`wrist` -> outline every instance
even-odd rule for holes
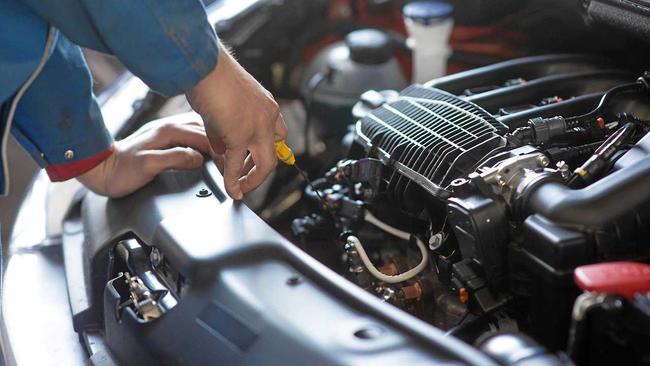
[[[103,195],[107,195],[107,190],[108,188],[106,184],[107,180],[107,175],[109,162],[113,159],[114,154],[102,161],[91,169],[80,175],[76,177],[77,180],[90,190],[98,194]]]
[[[107,160],[111,156],[113,155],[115,148],[114,144],[108,148],[96,154],[84,159],[68,163],[60,164],[51,164],[46,167],[46,171],[52,182],[60,182],[79,177],[93,170]]]
[[[227,100],[233,97],[231,88],[232,84],[230,80],[239,72],[238,68],[242,70],[227,48],[219,41],[219,58],[214,68],[190,90],[186,94],[188,101],[196,112],[203,115],[206,110],[218,103],[223,105],[230,102]]]

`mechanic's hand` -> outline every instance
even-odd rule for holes
[[[212,154],[203,124],[199,116],[193,113],[189,113],[152,122],[144,126],[126,139],[116,142],[114,146],[115,151],[102,163],[90,171],[77,178],[85,186],[98,194],[114,198],[123,197],[137,190],[152,180],[157,174],[167,169],[194,169],[200,167],[204,160],[202,154]]]
[[[244,70],[221,44],[221,53],[217,67],[194,87],[186,96],[196,112],[202,116],[212,148],[216,154],[224,155],[224,180],[227,193],[234,199],[241,200],[244,194],[257,188],[275,168],[277,163],[274,141],[287,138],[287,129],[273,96],[248,73]]]

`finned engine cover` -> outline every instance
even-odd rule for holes
[[[396,180],[404,176],[416,182],[428,191],[438,196],[444,195],[444,188],[454,179],[471,171],[476,163],[498,147],[503,146],[504,142],[501,136],[508,128],[479,106],[441,90],[423,86],[412,86],[403,91],[398,98],[373,111],[357,123],[357,139],[372,154],[377,154],[380,159],[400,173]]]

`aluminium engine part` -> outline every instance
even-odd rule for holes
[[[507,131],[507,127],[499,122],[480,107],[441,90],[422,86],[414,86],[403,91],[397,99],[387,103],[369,114],[356,124],[356,140],[369,151],[376,152],[381,160],[399,172],[394,183],[403,189],[406,182],[399,182],[400,174],[412,180],[434,196],[444,198],[448,196],[445,187],[456,177],[469,173],[471,168],[482,158],[504,144],[504,140],[500,135]]]

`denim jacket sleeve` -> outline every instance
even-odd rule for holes
[[[37,163],[46,169],[48,174],[53,181],[67,180],[86,172],[104,160],[112,151],[113,140],[105,127],[99,106],[92,92],[92,80],[79,47],[72,43],[64,35],[56,34],[56,40],[50,56],[42,71],[20,100],[13,123],[12,132],[18,141],[28,152]]]
[[[0,21],[12,37],[0,37],[0,49],[22,52],[21,44],[35,52],[0,55],[0,77],[11,82],[14,75],[17,82],[0,85],[0,104],[4,114],[18,85],[31,73],[42,51],[45,34],[48,24],[56,28],[57,40],[44,69],[19,102],[12,129],[13,134],[39,164],[45,167],[52,180],[59,181],[76,177],[100,163],[112,152],[113,140],[104,126],[99,107],[92,93],[92,80],[78,45],[116,55],[128,69],[158,92],[173,96],[187,91],[213,69],[217,62],[219,53],[215,34],[207,19],[203,3],[199,0],[7,0],[1,4]],[[0,186],[4,186],[4,180],[0,178]]]
[[[115,55],[132,72],[139,77],[153,89],[163,94],[174,95],[187,91],[213,69],[217,62],[219,51],[214,30],[208,21],[204,6],[201,0],[61,0],[53,1],[31,0],[21,0],[32,8],[38,15],[57,28],[69,39],[79,45]]]

